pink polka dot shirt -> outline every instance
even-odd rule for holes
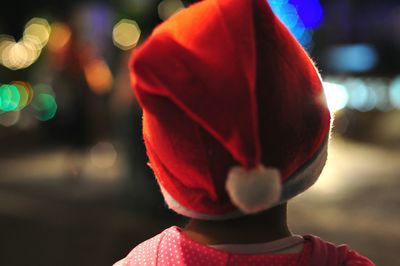
[[[332,266],[336,265],[359,266],[375,266],[372,262],[351,250],[346,246],[335,246],[316,237],[308,236],[303,238],[301,252],[293,253],[272,253],[268,252],[260,253],[260,249],[251,254],[248,249],[244,252],[234,252],[227,250],[226,245],[223,249],[216,246],[209,246],[198,243],[186,237],[178,227],[174,226],[167,229],[156,236],[138,245],[129,253],[127,257],[114,264],[114,266],[142,266],[151,265],[174,266],[188,265],[189,266],[224,266],[228,265],[259,266],[301,266],[305,265]]]

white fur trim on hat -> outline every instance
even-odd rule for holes
[[[329,138],[328,136],[314,156],[310,160],[297,170],[294,174],[290,176],[288,180],[282,184],[282,189],[280,198],[272,207],[283,203],[304,191],[315,183],[323,168],[327,159],[327,151]],[[184,216],[204,220],[225,220],[240,217],[245,214],[239,210],[234,211],[223,214],[217,215],[203,213],[192,210],[184,206],[174,199],[163,186],[159,183],[164,198],[169,208]]]
[[[223,220],[235,218],[239,217],[243,215],[240,211],[236,211],[225,214],[219,215],[211,215],[194,211],[187,208],[182,205],[173,198],[160,183],[159,183],[161,190],[163,196],[168,207],[175,212],[184,216],[203,220]]]
[[[231,199],[232,203],[236,205],[244,214],[253,214],[269,208],[275,205],[280,199],[282,187],[281,182],[281,175],[278,169],[262,166],[264,165],[260,165],[256,168],[247,170],[243,167],[239,166],[234,167],[229,171],[227,180],[226,181],[226,189]]]

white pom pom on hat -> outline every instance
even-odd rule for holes
[[[240,211],[246,214],[254,214],[267,209],[275,205],[279,202],[282,190],[281,175],[278,169],[261,165],[257,167],[248,170],[240,166],[235,166],[229,171],[227,180],[226,181],[226,189],[232,202],[238,207]]]

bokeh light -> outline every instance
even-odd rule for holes
[[[108,168],[112,167],[115,163],[117,158],[117,153],[115,148],[113,144],[108,142],[98,142],[91,150],[91,162],[96,166],[100,168]]]
[[[286,1],[283,1],[279,3],[274,5],[274,11],[276,14],[281,20],[285,25],[287,28],[291,29],[296,25],[299,19],[299,17],[296,8],[291,4]]]
[[[4,84],[0,86],[0,117],[2,117],[1,124],[8,127],[13,125],[18,122],[12,122],[15,121],[19,121],[20,113],[25,107],[30,106],[30,113],[40,121],[48,121],[54,117],[58,108],[55,98],[55,93],[52,87],[47,84],[39,83],[32,88],[29,83],[22,81],[14,81],[9,84]]]
[[[378,55],[376,49],[372,46],[368,44],[350,44],[346,45],[336,46],[332,48],[327,51],[327,58],[328,66],[331,70],[341,72],[349,72],[360,73],[368,71],[374,68],[378,61]]]
[[[339,110],[344,108],[348,108],[362,112],[368,112],[374,110],[382,112],[387,112],[392,110],[395,108],[400,109],[400,76],[399,76],[390,81],[388,78],[378,77],[369,77],[363,78],[359,77],[333,76],[329,76],[325,78],[324,87],[330,109],[335,110]]]
[[[112,89],[113,83],[113,77],[110,69],[106,63],[102,60],[93,60],[84,67],[84,71],[86,80],[88,85],[91,90],[98,94],[103,94],[108,92]]]
[[[345,86],[348,88],[350,97],[349,100],[349,107],[356,110],[363,112],[370,111],[375,108],[376,102],[376,96],[371,88],[367,87],[366,83],[362,80],[357,78],[351,78],[345,81]]]
[[[302,45],[306,50],[311,50],[313,45],[312,38],[312,34],[314,29],[318,28],[321,24],[323,20],[323,10],[318,0],[268,0],[271,7],[275,14],[289,30]]]
[[[28,52],[26,48],[22,42],[18,42],[10,46],[9,53],[9,59],[10,65],[14,68],[19,69],[23,68],[28,64],[29,58]]]
[[[1,41],[0,48],[0,60],[3,65],[8,68],[14,70],[18,69],[23,68],[26,63],[28,60],[28,52],[23,48],[25,48],[23,44],[21,43],[17,43],[12,37],[4,36],[0,41]]]
[[[113,31],[113,44],[122,50],[127,50],[131,49],[136,46],[139,40],[141,35],[141,31],[136,21],[131,20],[127,19],[123,19],[120,21],[114,26]]]
[[[2,34],[1,36],[0,34],[0,54],[1,54],[5,47],[11,43],[15,43],[15,41],[14,37],[13,37],[9,35]],[[0,59],[1,61],[1,57]]]
[[[26,24],[22,39],[17,42],[12,36],[2,35],[0,38],[0,63],[12,70],[24,69],[33,64],[39,57],[43,48],[48,42],[51,30],[48,21],[42,18],[33,18]]]
[[[347,103],[348,103],[349,97],[346,87],[342,85],[336,83],[328,82],[324,82],[324,88],[325,94],[327,99],[328,107],[332,113],[333,113],[346,107]]]
[[[370,97],[372,98],[371,101],[374,101],[374,105],[375,109],[380,110],[378,111],[386,112],[394,108],[391,106],[390,101],[389,92],[387,82],[385,79],[381,78],[374,78],[376,79],[369,80],[367,81],[369,89],[371,90]]]
[[[54,91],[52,87],[47,84],[41,83],[33,86],[33,91],[34,95],[32,101],[30,105],[33,111],[33,115],[40,121],[47,121],[53,119],[56,114],[58,107],[56,101],[56,96]]]
[[[291,0],[290,2],[296,7],[299,17],[304,24],[305,27],[309,29],[315,29],[321,26],[323,19],[324,14],[323,13],[323,9],[319,1],[320,0]]]
[[[39,57],[42,51],[42,48],[35,43],[32,38],[24,38],[22,42],[21,40],[20,42],[23,46],[27,54],[25,59],[24,63],[21,63],[21,67],[19,68],[24,68],[28,67],[34,63]]]
[[[25,26],[24,35],[23,39],[33,43],[40,49],[44,47],[47,43],[51,32],[51,28],[47,20],[42,18],[38,18],[36,17],[30,20]]]
[[[53,96],[48,94],[42,93],[43,94],[36,95],[33,100],[31,105],[34,110],[34,114],[37,119],[41,121],[47,121],[52,119],[55,115],[58,109],[57,104],[54,97]]]
[[[68,44],[70,40],[72,35],[70,27],[66,24],[56,22],[51,24],[51,33],[49,37],[48,46],[49,50],[53,52],[57,52],[63,49]]]
[[[28,105],[29,105],[33,97],[33,91],[29,83],[28,83],[21,81],[14,81],[10,83],[15,86],[18,90],[20,97],[20,99],[19,104],[17,109],[20,110],[21,110],[27,106]]]
[[[8,84],[4,84],[0,86],[0,110],[7,112],[15,110],[18,108],[20,101],[20,94],[17,87],[13,85]]]
[[[158,12],[160,19],[165,20],[167,19],[178,12],[184,9],[185,7],[181,0],[163,0],[158,6]]]
[[[400,109],[400,76],[399,76],[395,78],[390,85],[389,93],[390,97],[390,102],[393,107]]]
[[[19,122],[20,118],[20,112],[18,111],[12,111],[0,115],[0,125],[4,126],[5,127],[10,127],[15,125]]]

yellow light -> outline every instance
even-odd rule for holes
[[[104,61],[100,60],[94,60],[88,64],[84,67],[84,71],[86,80],[89,86],[95,93],[99,94],[103,94],[110,91],[112,87],[113,83],[113,77],[111,71],[108,66]]]
[[[24,34],[24,40],[29,40],[29,42],[34,43],[37,47],[42,48],[47,44],[51,32],[51,28],[47,20],[42,18],[33,18],[26,24]]]
[[[69,43],[72,34],[70,29],[68,25],[61,23],[52,23],[51,28],[51,34],[49,39],[48,46],[49,50],[56,52],[61,50]]]
[[[95,165],[100,168],[108,168],[112,167],[115,163],[117,158],[117,153],[113,145],[113,144],[106,142],[100,142],[94,146],[91,150],[91,162]]]
[[[114,26],[113,31],[113,44],[122,50],[128,50],[136,46],[140,38],[141,32],[141,31],[138,25],[135,21],[126,19],[123,19],[120,21]]]
[[[20,41],[21,42],[9,41],[4,41],[1,50],[1,63],[6,67],[13,70],[21,69],[25,68],[29,66],[35,62],[39,56],[41,51],[37,50],[35,46],[28,42]]]
[[[12,63],[10,62],[11,58],[10,59],[11,49],[16,43],[14,39],[3,39],[0,44],[0,60],[3,65],[8,68],[12,69],[13,67]]]
[[[9,62],[11,66],[11,68],[15,69],[19,69],[24,68],[27,64],[29,59],[28,56],[28,52],[24,45],[19,42],[12,45],[9,51]]]
[[[159,16],[162,20],[166,20],[167,19],[178,12],[184,9],[184,4],[179,0],[163,0],[158,6],[158,12]]]
[[[41,48],[37,46],[34,42],[31,42],[29,38],[28,39],[24,39],[21,41],[20,42],[24,47],[28,55],[27,56],[27,61],[24,67],[27,67],[34,63],[39,57],[41,53]]]
[[[41,49],[38,48],[35,43],[32,43],[29,38],[16,42],[13,37],[5,35],[0,37],[0,63],[6,67],[10,69],[15,70],[25,68],[29,66],[35,62],[41,53]]]
[[[6,67],[13,70],[21,69],[26,68],[33,64],[37,60],[40,55],[42,49],[48,42],[51,30],[49,23],[45,19],[39,18],[33,18],[26,24],[23,37],[20,41],[16,42],[13,37],[4,35],[0,37],[0,63]]]
[[[15,39],[11,36],[7,35],[0,35],[0,63],[2,63],[2,54],[4,50],[5,49],[11,44],[15,43]]]

